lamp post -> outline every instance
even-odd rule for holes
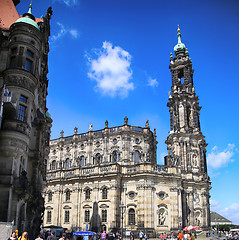
[[[121,240],[123,240],[123,222],[124,216],[123,216],[126,209],[126,207],[123,203],[120,205],[119,206],[121,213],[122,225],[122,229],[121,233],[122,235]]]

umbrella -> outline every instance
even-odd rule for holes
[[[185,231],[198,230],[199,230],[199,227],[195,226],[188,226],[182,229]]]

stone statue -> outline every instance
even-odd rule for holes
[[[76,126],[74,129],[74,133],[77,134],[78,132],[78,128]]]
[[[89,124],[89,131],[92,131],[93,129],[93,125],[91,124]]]
[[[108,121],[106,119],[105,124],[105,128],[108,128]]]
[[[124,124],[127,125],[128,123],[128,119],[126,115],[124,119]]]
[[[64,131],[62,130],[60,133],[62,138],[64,135]]]
[[[147,128],[149,128],[149,120],[147,120],[145,126]]]
[[[159,225],[164,225],[166,218],[165,214],[165,210],[161,210],[163,211],[160,211],[159,216]]]

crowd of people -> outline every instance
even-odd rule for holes
[[[186,232],[182,233],[181,231],[176,234],[172,232],[170,232],[172,233],[167,235],[166,232],[161,233],[158,237],[159,240],[165,240],[169,239],[174,240],[194,240],[197,238],[196,231],[193,232],[195,233],[190,232]],[[38,235],[35,239],[36,240],[69,240],[73,239],[73,234],[71,233],[62,233],[61,239],[57,239],[57,238],[54,231],[50,231],[52,232],[43,232]],[[122,238],[121,233],[118,232],[114,233],[106,233],[104,230],[102,233],[98,233],[95,240],[121,240]],[[17,231],[14,231],[8,239],[9,240],[30,240],[27,232],[23,232],[19,237]],[[221,235],[222,233],[225,237],[222,239],[235,240],[239,240],[239,232],[233,232],[223,231],[219,234]],[[130,240],[135,240],[135,238],[141,240],[148,240],[148,235],[142,232],[144,231],[140,231],[138,237],[137,235],[136,237],[134,232],[130,232]],[[216,238],[219,233],[214,231],[210,232],[207,232],[206,237]],[[89,240],[94,240],[91,238],[89,238]]]

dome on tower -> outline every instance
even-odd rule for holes
[[[174,50],[174,51],[177,56],[177,53],[183,53],[181,52],[185,53],[185,52],[187,48],[186,49],[185,43],[184,45],[181,41],[181,35],[179,25],[178,27],[178,31],[177,29],[178,34],[177,35],[178,39],[178,43],[175,45]]]
[[[33,26],[39,30],[40,30],[39,26],[38,25],[35,21],[35,17],[33,16],[31,12],[32,7],[32,3],[31,5],[30,3],[29,10],[27,13],[23,14],[24,15],[15,22],[16,23],[25,23],[29,24]]]

